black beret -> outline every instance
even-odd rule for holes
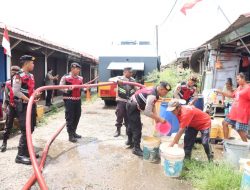
[[[81,67],[81,65],[75,62],[71,63],[71,68],[74,67],[82,68]]]
[[[35,59],[35,57],[28,55],[24,55],[20,57],[20,61],[34,61]]]
[[[161,81],[159,85],[160,86],[164,88],[169,91],[171,91],[171,86],[168,82],[164,81]]]

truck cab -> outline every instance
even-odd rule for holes
[[[107,82],[110,78],[123,75],[123,69],[126,67],[131,67],[134,72],[134,76],[133,76],[138,83],[144,84],[144,80],[145,76],[154,70],[160,70],[160,63],[159,58],[156,54],[154,46],[152,46],[150,42],[146,41],[122,41],[117,44],[112,46],[109,50],[110,52],[103,56],[99,56],[99,82]],[[103,99],[106,105],[114,103],[116,98],[117,85],[115,84],[110,86],[100,86],[98,89],[99,98],[100,97]]]

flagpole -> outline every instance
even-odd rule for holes
[[[249,49],[244,42],[237,31],[237,29],[235,30],[234,31],[236,35],[239,39],[243,45],[246,49],[249,54],[250,54],[250,50]],[[220,6],[218,6],[218,10],[220,10],[223,15],[226,19],[230,25],[232,24],[228,18],[223,10]]]
[[[10,74],[11,62],[11,57],[8,55],[6,55],[6,74],[7,80],[11,78]]]

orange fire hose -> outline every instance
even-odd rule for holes
[[[35,183],[36,179],[40,187],[40,189],[44,190],[48,190],[44,177],[42,175],[42,169],[43,169],[50,146],[65,126],[65,124],[60,127],[47,143],[44,149],[41,160],[40,164],[39,166],[35,155],[34,146],[33,146],[31,130],[31,115],[32,105],[34,101],[35,95],[45,90],[63,89],[86,88],[90,88],[100,86],[108,86],[114,84],[114,82],[103,82],[105,83],[93,84],[73,85],[69,85],[49,86],[43,86],[35,90],[35,91],[30,98],[28,104],[26,118],[26,129],[27,143],[31,161],[34,170],[34,174],[28,181],[23,188],[23,190],[27,190],[31,188],[31,186]],[[141,84],[133,82],[125,82],[124,80],[123,84],[126,84],[141,87],[139,88],[144,88],[145,86]],[[95,79],[89,82],[90,83],[97,79]]]

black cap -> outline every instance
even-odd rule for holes
[[[24,55],[20,57],[20,61],[34,61],[35,59],[36,58],[30,55]]]
[[[162,81],[161,81],[159,85],[160,86],[164,88],[169,91],[171,91],[171,86],[168,82]]]
[[[82,68],[81,67],[81,65],[75,62],[71,63],[71,68],[74,67]]]

